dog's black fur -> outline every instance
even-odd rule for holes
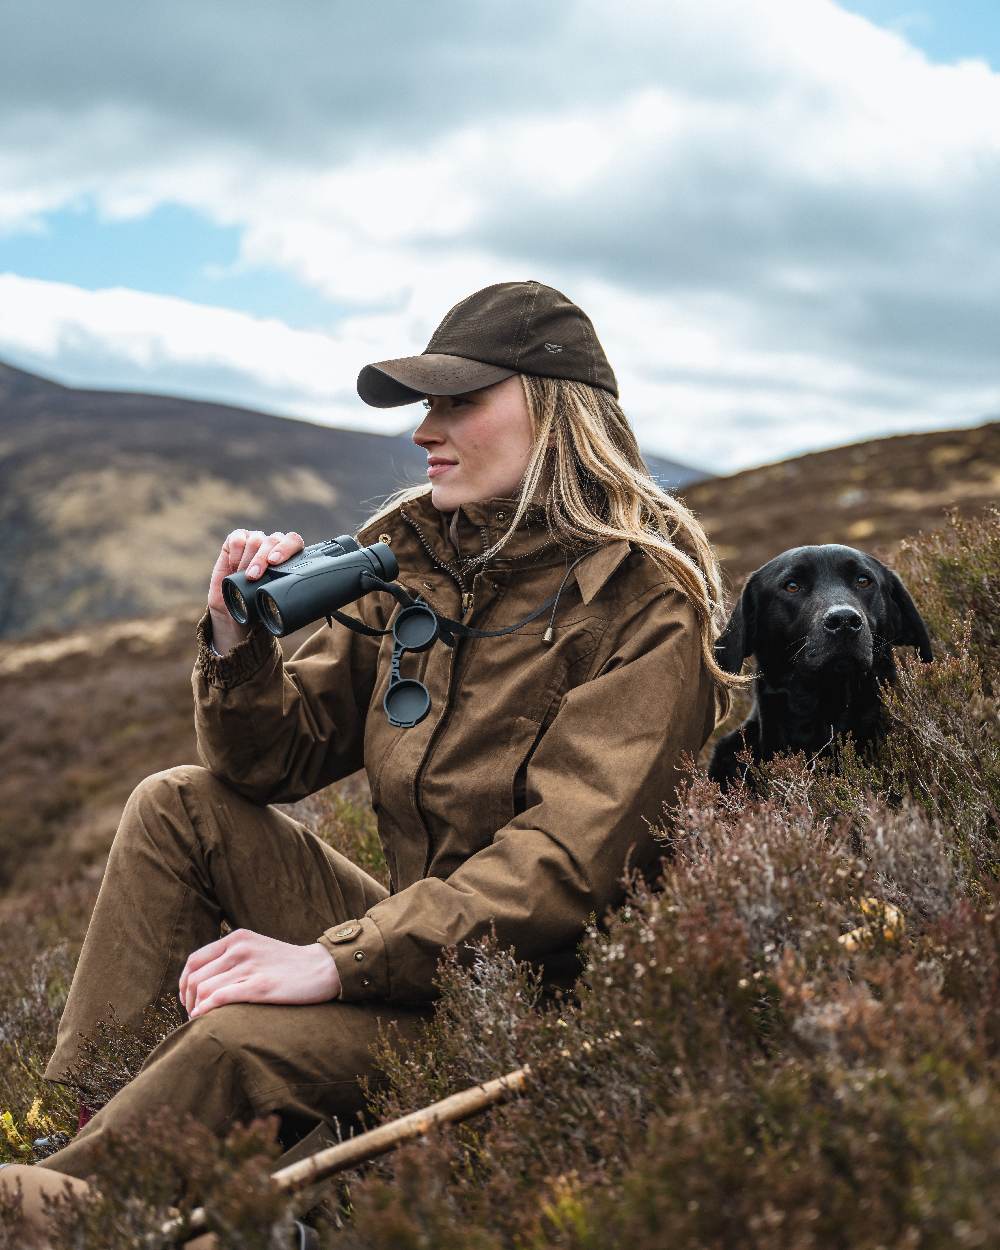
[[[755,656],[758,672],[754,708],[743,725],[716,743],[708,772],[724,788],[745,772],[735,756],[746,747],[756,762],[783,752],[829,753],[838,735],[850,734],[863,756],[884,736],[886,728],[879,687],[897,678],[892,646],[913,645],[925,663],[933,659],[927,627],[898,575],[872,556],[848,546],[831,544],[790,548],[751,573],[715,649],[720,667],[737,674],[746,656]]]

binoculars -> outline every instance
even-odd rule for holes
[[[237,622],[246,626],[256,616],[272,634],[279,638],[324,617],[332,625],[332,616],[357,632],[373,635],[391,632],[375,630],[340,614],[337,610],[377,587],[389,591],[404,604],[391,627],[394,641],[390,679],[382,704],[392,726],[407,728],[417,725],[430,710],[430,695],[421,681],[402,677],[399,663],[404,651],[426,651],[441,634],[436,613],[418,597],[415,601],[398,586],[391,585],[398,574],[398,562],[387,544],[381,541],[363,548],[348,534],[312,544],[278,566],[267,568],[262,576],[252,583],[243,572],[229,575],[222,580],[222,592],[227,609]]]
[[[278,566],[266,568],[262,576],[252,581],[243,573],[229,574],[222,582],[223,599],[230,614],[240,625],[252,624],[256,616],[275,637],[282,637],[325,617],[359,598],[373,587],[366,574],[391,583],[398,574],[398,563],[389,546],[381,541],[362,548],[349,534],[311,544]]]
[[[568,569],[559,590],[520,622],[494,630],[480,630],[439,614],[421,596],[413,597],[394,581],[399,573],[398,561],[388,545],[381,541],[362,548],[349,534],[312,544],[278,566],[266,568],[262,576],[252,583],[244,573],[230,574],[222,580],[223,601],[233,618],[243,626],[258,618],[275,637],[282,637],[324,617],[331,626],[333,618],[358,633],[370,636],[393,635],[393,647],[389,683],[382,702],[391,725],[409,729],[422,721],[432,706],[428,690],[418,679],[402,677],[400,662],[404,653],[427,651],[438,639],[453,647],[459,637],[498,637],[518,630],[552,607],[554,616],[560,594],[573,567],[590,552],[583,552]],[[402,606],[389,628],[379,630],[337,611],[375,588],[390,593]],[[551,623],[542,641],[551,643]]]

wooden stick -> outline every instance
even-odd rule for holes
[[[531,1066],[525,1065],[506,1075],[456,1093],[412,1113],[336,1144],[285,1167],[272,1175],[271,1180],[282,1193],[295,1193],[369,1159],[376,1157],[425,1134],[435,1125],[460,1121],[523,1091]],[[192,1236],[207,1230],[206,1215],[203,1206],[194,1210],[188,1220],[176,1216],[160,1228],[163,1236]]]

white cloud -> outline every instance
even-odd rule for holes
[[[350,317],[332,334],[294,330],[279,321],[120,288],[97,292],[0,273],[0,354],[72,385],[129,387],[213,398],[337,426],[390,434],[414,428],[421,416],[415,409],[377,410],[365,407],[354,393],[354,380],[361,365],[397,352],[398,344],[424,343],[430,332],[411,312]],[[682,323],[680,308],[654,297],[630,296],[595,281],[576,293],[584,307],[600,308],[613,329],[603,340],[616,366],[624,403],[643,448],[674,458],[730,470],[816,447],[850,441],[861,432],[885,434],[967,421],[968,403],[926,403],[917,388],[867,375],[850,364],[780,352],[731,351],[709,316],[697,324],[686,308],[685,323],[666,345],[658,340],[659,326]],[[983,411],[996,394],[987,388],[969,394],[976,411]]]
[[[61,284],[17,285],[32,315],[0,319],[0,350],[80,371],[85,343],[110,377],[151,378],[190,392],[214,379],[224,397],[366,428],[399,428],[402,416],[365,411],[352,396],[356,370],[369,360],[420,351],[446,308],[479,285],[530,276],[562,288],[594,317],[644,447],[724,469],[874,433],[974,421],[1000,408],[994,325],[1000,254],[993,204],[1000,202],[1000,77],[981,61],[935,66],[896,32],[883,30],[825,0],[683,0],[670,6],[632,0],[611,10],[600,0],[561,5],[447,6],[440,23],[416,22],[411,7],[356,6],[348,12],[295,4],[294,37],[269,8],[178,5],[190,25],[129,7],[135,38],[96,47],[77,6],[65,5],[66,37],[80,40],[79,56],[63,58],[26,37],[0,88],[1,229],[36,228],[44,212],[91,197],[109,219],[143,214],[162,202],[181,203],[241,232],[240,267],[278,266],[351,310],[328,335],[291,330],[276,322],[126,291],[82,292]]]

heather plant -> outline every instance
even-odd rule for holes
[[[3,941],[0,945],[0,1162],[26,1162],[34,1156],[33,1140],[68,1135],[76,1125],[76,1100],[66,1088],[43,1081],[42,1073],[53,1047],[59,1021],[94,892],[89,881],[70,886],[44,889],[30,900],[4,904]]]
[[[278,1250],[289,1245],[292,1228],[290,1202],[270,1185],[269,1177],[280,1148],[276,1140],[277,1117],[236,1127],[222,1140],[192,1118],[176,1116],[165,1107],[142,1123],[105,1136],[95,1149],[94,1170],[102,1179],[83,1195],[60,1193],[44,1202],[53,1244],[73,1250],[164,1250],[178,1241],[163,1231],[165,1223],[180,1218],[182,1238],[194,1207],[204,1205],[208,1229],[216,1234],[221,1250]],[[16,1245],[30,1247],[27,1233],[19,1227],[15,1203],[0,1211]]]
[[[146,1007],[139,1021],[130,1026],[120,1020],[112,1004],[90,1034],[81,1038],[77,1061],[66,1074],[67,1080],[85,1099],[89,1110],[94,1113],[102,1107],[137,1074],[151,1051],[186,1020],[177,995],[171,992]]]
[[[630,878],[623,906],[591,923],[580,944],[581,974],[571,992],[546,993],[535,970],[490,936],[442,958],[437,979],[441,998],[420,1039],[403,1046],[388,1026],[378,1046],[379,1079],[368,1088],[368,1119],[389,1119],[527,1063],[526,1094],[343,1175],[316,1220],[326,1250],[438,1247],[442,1250],[594,1250],[610,1246],[772,1250],[934,1250],[995,1245],[1000,1213],[1000,875],[997,871],[998,735],[996,612],[1000,605],[1000,511],[972,522],[952,513],[941,531],[910,540],[891,558],[930,624],[936,660],[930,665],[899,655],[899,683],[885,695],[892,731],[878,756],[862,762],[846,743],[833,759],[778,758],[761,767],[758,793],[739,785],[723,795],[698,765],[652,829],[662,844],[662,870],[654,879]],[[158,1245],[153,1230],[169,1202],[166,1180],[182,1186],[181,1210],[208,1193],[227,1244],[276,1245],[289,1215],[262,1182],[273,1148],[256,1137],[250,1154],[165,1118],[122,1139],[122,1187],[101,1195],[101,1216],[66,1209],[63,1241],[72,1246]],[[31,976],[0,961],[6,1046],[15,1042],[39,1060],[52,1033],[73,954],[71,944]],[[364,805],[328,792],[294,806],[292,813],[384,881],[373,820]],[[91,1087],[111,1092],[156,1041],[156,1024],[130,1042],[105,1032],[89,1052]],[[23,1144],[38,1083],[21,1076],[4,1088]],[[101,1240],[99,1221],[115,1218],[133,1242]]]
[[[993,506],[977,517],[963,517],[957,508],[946,509],[946,523],[936,530],[901,540],[890,562],[907,585],[929,627],[933,639],[948,652],[952,652],[963,632],[963,623],[969,623],[969,633],[965,646],[983,677],[986,693],[995,696],[1000,636],[1000,508]]]
[[[945,855],[930,855],[938,875],[929,906],[911,910],[906,928],[888,938],[879,927],[852,953],[837,939],[863,917],[855,901],[879,889],[888,865],[913,869],[912,845],[929,826],[917,809],[877,817],[876,858],[855,849],[848,821],[810,828],[809,808],[768,799],[746,807],[699,778],[686,790],[673,834],[673,854],[655,890],[638,883],[606,931],[594,926],[584,942],[587,967],[574,1002],[523,1009],[532,1002],[530,969],[487,945],[471,965],[446,964],[441,1011],[421,1046],[389,1061],[393,1090],[382,1107],[406,1110],[454,1082],[507,1071],[512,1059],[530,1062],[537,1075],[527,1096],[421,1151],[413,1147],[352,1187],[353,1225],[345,1246],[458,1244],[459,1229],[475,1226],[484,1246],[632,1245],[812,1247],[988,1245],[998,1212],[997,969],[1000,935],[995,902],[985,911],[959,892]],[[496,1013],[482,1011],[487,984],[498,997]],[[434,1026],[463,1019],[476,1021],[473,1030]]]

